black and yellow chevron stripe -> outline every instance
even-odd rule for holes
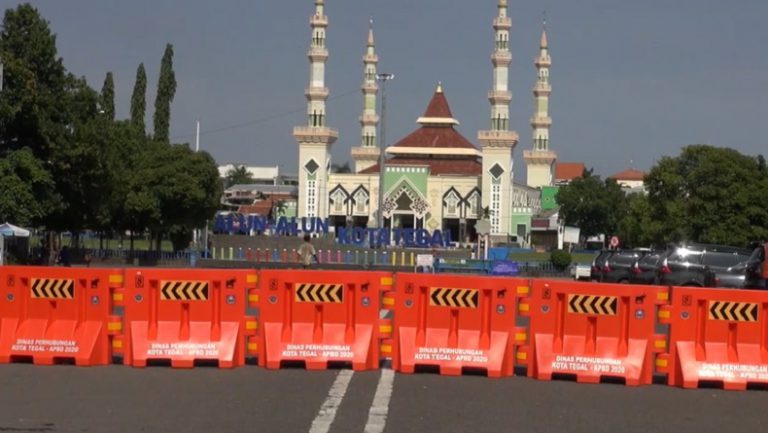
[[[479,291],[474,289],[444,288],[436,288],[434,287],[430,289],[430,306],[462,308],[477,308],[479,299]]]
[[[33,278],[31,288],[31,297],[39,299],[74,299],[74,280],[70,279],[41,279]]]
[[[344,293],[344,284],[305,283],[300,283],[295,285],[295,298],[296,302],[310,302],[333,303],[343,303]]]
[[[584,295],[570,294],[568,299],[568,312],[578,314],[601,315],[608,315],[613,316],[617,314],[618,298],[614,296]]]
[[[192,301],[207,301],[209,297],[209,285],[207,281],[161,281],[161,300]]]
[[[724,301],[709,301],[709,320],[745,322],[757,322],[758,318],[759,304],[755,303],[734,302]]]

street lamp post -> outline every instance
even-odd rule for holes
[[[386,130],[385,124],[386,116],[386,83],[394,79],[396,75],[389,73],[376,74],[376,79],[381,85],[382,96],[381,103],[381,108],[380,137],[379,146],[380,150],[379,161],[379,189],[377,215],[377,228],[382,229],[384,225],[383,211],[384,195],[385,152],[386,146],[385,134]]]

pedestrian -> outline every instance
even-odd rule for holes
[[[86,267],[90,267],[90,266],[92,259],[92,254],[90,250],[85,250],[84,257],[84,261],[86,265]]]
[[[71,255],[68,246],[63,246],[59,254],[59,256],[58,263],[63,266],[66,267],[70,267],[71,265]]]
[[[310,235],[306,234],[303,238],[304,242],[299,248],[298,253],[301,259],[304,270],[305,269],[309,268],[311,264],[313,259],[317,262],[316,252],[314,247],[310,241]]]

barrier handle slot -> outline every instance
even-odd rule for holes
[[[490,349],[490,340],[491,322],[493,295],[491,290],[482,290],[482,304],[481,329],[479,346],[484,349]]]
[[[157,340],[158,328],[158,302],[159,297],[158,288],[158,284],[156,280],[153,280],[150,284],[148,299],[144,299],[149,302],[148,339]]]
[[[179,340],[184,341],[188,341],[190,338],[190,305],[188,301],[184,301],[181,305],[181,312],[180,325]]]
[[[761,350],[764,354],[768,349],[768,303],[762,303],[761,306],[760,318],[762,325],[760,330],[761,334]]]
[[[354,331],[355,333],[354,325],[356,322],[356,306],[357,306],[355,285],[351,284],[350,285],[344,284],[344,301],[347,309],[345,329],[345,342],[349,343],[354,341]]]
[[[453,348],[458,347],[458,328],[459,308],[451,308],[450,313],[450,321],[448,339],[447,346]]]
[[[323,315],[324,311],[322,302],[315,305],[314,324],[313,343],[318,344],[323,344]]]
[[[553,346],[553,351],[559,353],[563,351],[563,344],[565,315],[567,310],[566,305],[566,295],[563,293],[558,293],[555,310],[555,321],[556,319]]]
[[[737,337],[738,323],[729,323],[728,327],[727,348],[728,357],[728,361],[734,363],[739,363],[737,345]]]
[[[283,341],[291,341],[292,337],[292,330],[293,326],[292,317],[292,307],[294,298],[293,297],[294,287],[289,283],[285,283],[283,301],[284,317],[282,333],[283,335]]]
[[[416,304],[418,307],[417,326],[416,343],[417,346],[424,346],[426,342],[426,331],[427,311],[429,299],[428,292],[429,288],[423,286],[419,288],[418,295],[419,299]]]
[[[212,298],[210,298],[210,304],[212,309],[211,338],[212,341],[221,341],[221,295],[222,297],[221,288],[221,283],[217,281],[213,283]]]
[[[620,327],[620,339],[618,343],[617,354],[620,357],[626,357],[628,354],[628,346],[630,322],[630,298],[627,296],[623,296],[619,298],[621,302],[619,316],[621,318]]]
[[[697,301],[695,322],[696,330],[696,360],[701,361],[706,359],[706,353],[704,344],[706,340],[706,323],[709,317],[707,309],[707,300],[701,299]]]

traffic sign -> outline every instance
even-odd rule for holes
[[[615,249],[616,248],[618,248],[620,241],[618,237],[616,236],[612,236],[610,240],[610,246]]]

